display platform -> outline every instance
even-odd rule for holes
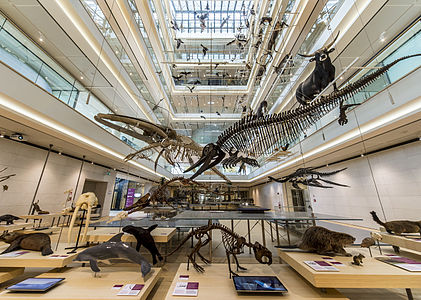
[[[22,229],[26,228],[33,227],[33,223],[29,223],[25,222],[26,223],[18,223],[7,225],[0,225],[0,232],[9,231],[7,232],[13,231],[17,229]]]
[[[122,232],[119,228],[113,227],[103,227],[98,229],[89,231],[87,234],[87,242],[103,242],[107,241],[115,235]],[[176,232],[176,228],[161,228],[159,227],[154,229],[151,233],[151,235],[156,243],[168,243],[175,234]],[[136,242],[136,238],[130,234],[125,234],[121,237],[123,242]]]
[[[85,299],[102,299],[106,300],[119,299],[133,299],[142,300],[146,298],[158,280],[158,276],[161,270],[160,268],[152,268],[151,273],[147,275],[144,282],[141,275],[139,266],[133,267],[107,267],[101,266],[100,277],[94,277],[94,274],[89,267],[80,267],[74,268],[56,269],[46,273],[41,274],[36,278],[56,278],[61,277],[66,279],[60,285],[43,294],[31,293],[13,293],[6,291],[0,293],[0,299],[37,299],[62,300]],[[140,284],[144,285],[137,296],[118,296],[117,294],[121,292],[121,288],[117,288],[116,285],[125,285],[128,284]]]
[[[417,234],[418,235],[412,235],[407,237],[405,236],[401,236],[385,233],[380,233],[382,237],[381,243],[385,243],[390,244],[394,246],[409,249],[414,251],[421,252],[421,236]]]
[[[340,271],[316,271],[304,263],[306,261],[324,261],[323,256],[311,253],[295,252],[289,252],[278,249],[280,258],[294,269],[314,286],[320,288],[406,288],[409,299],[413,299],[410,288],[421,288],[421,272],[410,272],[391,265],[377,260],[373,257],[367,257],[363,259],[363,266],[351,265],[352,257],[335,256],[334,260],[343,264],[343,266],[334,265]],[[350,253],[357,254],[359,248],[346,250]]]
[[[24,273],[24,269],[23,267],[19,267],[7,268],[4,267],[0,268],[0,283],[2,283],[12,279]]]
[[[29,267],[52,268],[59,268],[64,267],[72,262],[75,257],[76,257],[77,253],[67,254],[68,250],[63,250],[64,246],[61,247],[51,255],[46,256],[42,256],[40,251],[20,250],[15,251],[6,254],[0,255],[0,267]],[[0,252],[4,251],[9,245],[3,244],[0,248]],[[10,253],[25,253],[23,254],[14,256]],[[79,250],[82,251],[83,249]]]
[[[53,227],[41,228],[37,228],[25,229],[18,232],[20,232],[25,234],[36,233],[40,233],[51,234],[59,232],[62,229],[59,227],[55,226]]]
[[[202,299],[206,300],[223,299],[240,299],[257,300],[263,299],[262,294],[237,293],[234,286],[233,280],[229,278],[228,268],[226,264],[213,264],[205,266],[205,273],[199,273],[192,266],[188,272],[186,268],[187,264],[182,262],[179,267],[177,272],[166,295],[166,300],[184,299]],[[334,289],[327,289],[324,293],[315,288],[298,275],[293,269],[286,265],[282,266],[280,272],[275,274],[270,266],[258,264],[246,264],[241,265],[249,270],[242,272],[238,272],[239,275],[256,275],[277,276],[289,291],[282,296],[278,293],[272,294],[265,294],[264,298],[275,299],[292,299],[296,300],[325,299],[347,299]],[[177,282],[199,282],[198,292],[198,296],[194,297],[184,297],[172,295]],[[187,274],[188,278],[184,280],[180,279],[180,276],[185,277]]]

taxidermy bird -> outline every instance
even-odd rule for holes
[[[179,49],[182,43],[183,45],[184,43],[181,39],[177,38],[178,39],[175,39],[177,43],[176,48],[177,49]]]
[[[186,77],[188,77],[186,76],[192,74],[192,72],[183,71],[179,73],[181,74],[179,75],[182,75]]]
[[[154,111],[158,108],[160,103],[165,99],[163,98],[162,98],[157,102],[159,103],[156,103],[152,109],[152,111]]]
[[[216,63],[214,67],[215,70],[219,65],[219,63]]]
[[[200,117],[204,119],[206,119],[206,117],[201,115]]]
[[[199,45],[203,48],[202,49],[203,55],[206,56],[207,52],[209,49],[202,44]]]
[[[193,82],[189,82],[189,84],[197,85],[202,83],[201,82],[200,80],[196,80]]]
[[[195,86],[189,87],[188,85],[187,88],[191,91],[189,92],[193,93],[193,91],[195,88]]]
[[[253,15],[255,15],[254,5],[253,5],[250,10],[250,14]]]
[[[184,76],[182,75],[176,76],[172,75],[173,79],[178,81],[179,80]]]
[[[260,21],[260,25],[262,25],[267,22],[269,25],[272,21],[272,17],[262,17]]]
[[[221,115],[217,110],[216,113],[218,116],[222,116]]]
[[[170,21],[171,27],[173,29],[179,31],[177,30],[181,30],[180,29],[175,19]]]
[[[8,188],[8,185],[3,185],[3,192],[8,190],[9,186]]]
[[[229,14],[227,17],[223,19],[220,25],[221,30],[225,24],[226,25],[230,17]]]

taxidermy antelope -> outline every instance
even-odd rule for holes
[[[72,242],[71,241],[71,235],[72,231],[78,212],[80,209],[87,210],[87,214],[85,224],[82,241],[85,241],[90,220],[92,207],[96,206],[98,204],[98,200],[95,194],[91,192],[87,192],[80,195],[76,202],[76,206],[72,216],[71,222],[68,231],[68,243]],[[83,222],[83,220],[80,221]]]

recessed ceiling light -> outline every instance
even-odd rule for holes
[[[119,51],[117,50],[116,49],[115,54],[119,54]]]
[[[92,162],[91,160],[91,164],[94,164],[93,160]]]
[[[216,103],[212,101],[209,101],[208,104],[211,104],[209,105]]]
[[[341,76],[340,79],[341,81],[343,78],[343,76]]]
[[[2,132],[0,135],[0,138],[4,138],[4,134]]]
[[[128,74],[131,76],[134,74],[131,72]]]
[[[85,78],[82,76],[80,76],[80,79],[83,80]]]
[[[58,155],[62,155],[62,154],[61,150],[59,153],[58,151]]]
[[[40,37],[39,40],[41,42],[45,41],[44,40],[43,37]]]

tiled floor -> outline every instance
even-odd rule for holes
[[[171,283],[180,263],[187,261],[186,255],[190,250],[191,243],[189,239],[182,247],[182,248],[167,259],[167,263],[163,265],[159,280],[147,299],[150,300],[160,300],[165,298]],[[401,289],[342,289],[339,291],[352,300],[362,299],[379,300],[407,299],[405,290]],[[359,239],[365,236],[369,236],[370,231],[363,228],[352,227],[335,223],[326,223],[320,224],[333,230],[343,231],[354,235]],[[221,234],[217,231],[213,233],[213,262],[218,263],[226,263],[226,258],[224,248],[221,242]],[[271,242],[269,226],[265,225],[267,246],[272,252],[274,256],[272,268],[276,273],[280,266],[275,246],[276,242],[275,232],[273,229],[274,241]],[[0,289],[2,289],[10,284],[46,271],[42,269],[28,268],[24,275],[6,283],[0,285]],[[262,233],[260,223],[252,230],[251,241],[253,242],[257,240],[262,244]],[[248,249],[245,249],[245,253],[238,256],[241,263],[256,263],[253,254],[249,254]],[[247,227],[246,222],[235,222],[235,231],[241,235],[246,235],[247,231]],[[414,299],[421,299],[421,286],[420,289],[413,289]],[[401,251],[402,255],[408,256],[421,259],[421,256],[405,251]],[[281,231],[281,244],[287,244],[285,232]],[[180,242],[175,234],[172,245],[173,250]],[[292,244],[296,244],[300,239],[293,234],[291,236]],[[392,253],[392,248],[386,246],[381,248],[385,252]],[[200,252],[208,257],[208,246]],[[141,253],[150,259],[150,254],[143,249]],[[372,249],[374,255],[380,254],[377,249]],[[358,252],[363,252],[367,249],[362,249],[358,247]],[[229,227],[232,225],[228,222],[222,222]],[[54,242],[58,235],[52,237]],[[164,248],[160,252],[164,254]],[[228,270],[227,268],[227,281],[228,279]],[[68,237],[64,233],[63,237]]]

